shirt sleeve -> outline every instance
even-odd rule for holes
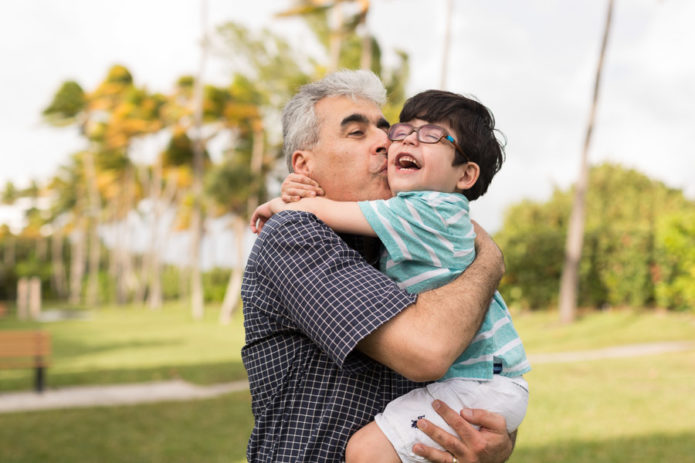
[[[401,311],[416,301],[416,296],[408,294],[387,277],[371,266],[355,251],[347,246],[341,238],[312,214],[294,211],[286,211],[275,215],[265,226],[259,239],[264,240],[258,258],[258,271],[263,274],[265,282],[283,305],[290,320],[340,367],[346,366],[346,359],[355,349],[358,342]]]

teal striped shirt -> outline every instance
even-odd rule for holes
[[[381,270],[410,293],[417,293],[443,285],[459,275],[474,260],[475,254],[474,246],[475,234],[469,215],[468,199],[461,194],[426,191],[400,192],[389,200],[359,202],[360,209],[385,247],[380,263]],[[512,323],[510,313],[500,294],[496,292],[482,325],[469,346],[450,368],[442,379],[457,378],[488,380],[493,377],[493,364],[502,364],[501,374],[507,376],[519,376],[529,371],[530,367],[521,341]]]

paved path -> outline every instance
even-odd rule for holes
[[[14,392],[0,394],[0,413],[65,408],[127,405],[167,401],[186,401],[216,397],[227,393],[248,389],[248,382],[244,381],[206,386],[194,385],[181,380],[145,383],[101,386],[75,387],[56,389],[47,389],[41,394],[34,392]]]
[[[65,408],[128,405],[166,401],[183,401],[210,398],[236,391],[249,389],[248,381],[244,381],[206,386],[194,385],[181,380],[159,382],[103,386],[73,387],[47,390],[41,394],[33,392],[22,392],[0,393],[0,413]],[[617,358],[650,355],[695,349],[695,342],[687,341],[627,345],[591,350],[528,355],[532,364],[571,362],[609,358]]]
[[[601,359],[606,358],[616,358],[642,356],[695,349],[695,342],[689,341],[677,341],[673,342],[664,342],[640,344],[634,344],[590,350],[552,353],[542,354],[533,354],[529,355],[529,361],[532,365],[546,363],[562,363]]]

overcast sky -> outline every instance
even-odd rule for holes
[[[555,187],[567,188],[576,177],[589,109],[607,0],[560,1],[545,0],[455,0],[447,89],[475,96],[494,111],[499,129],[508,137],[507,161],[484,197],[472,204],[473,216],[493,232],[500,227],[505,206],[525,198],[546,199]],[[47,128],[41,121],[41,111],[63,80],[75,79],[86,89],[93,89],[113,63],[125,64],[139,84],[158,91],[168,92],[178,75],[196,73],[201,33],[199,0],[69,0],[4,0],[0,6],[0,147],[0,186],[9,180],[22,184],[31,178],[46,179],[83,144],[71,130]],[[695,197],[695,154],[692,141],[695,127],[695,4],[692,0],[617,0],[601,91],[601,97],[590,155],[591,163],[612,160],[637,169]],[[368,25],[387,53],[397,47],[406,50],[412,59],[408,94],[439,86],[446,0],[373,0]],[[293,20],[274,19],[272,14],[291,4],[290,0],[209,0],[209,28],[233,19],[254,28],[269,25],[300,43],[307,43],[311,36]],[[225,64],[213,60],[207,68],[208,81],[224,83]]]

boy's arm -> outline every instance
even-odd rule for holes
[[[273,214],[285,210],[295,210],[309,212],[315,215],[328,226],[337,232],[363,235],[368,236],[377,236],[362,213],[357,202],[345,202],[330,200],[326,198],[320,197],[318,198],[304,198],[296,202],[286,203],[280,198],[276,198],[258,207],[251,218],[251,227],[254,232],[259,232],[263,225]]]
[[[497,286],[504,272],[504,264],[501,252],[485,231],[476,226],[476,246],[477,256],[471,265],[458,277],[444,286],[421,293],[415,304],[409,306],[359,342],[358,349],[372,358],[414,381],[429,381],[439,379],[454,361],[467,347],[481,325]]]

